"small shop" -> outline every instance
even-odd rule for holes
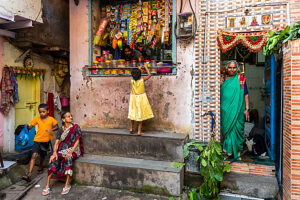
[[[130,0],[126,1],[102,1],[94,0],[92,14],[94,18],[93,24],[92,59],[92,65],[89,69],[89,76],[129,76],[131,73],[131,69],[136,68],[147,63],[152,75],[176,75],[176,54],[174,54],[176,46],[176,40],[173,33],[174,24],[173,11],[173,4],[177,1],[169,0],[160,0],[134,1]]]

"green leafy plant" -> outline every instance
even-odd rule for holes
[[[300,21],[296,22],[295,23],[290,30],[289,35],[287,38],[282,41],[282,43],[285,43],[289,41],[290,40],[294,40],[300,38]]]
[[[275,31],[270,31],[268,32],[270,36],[270,37],[267,38],[266,44],[263,48],[263,54],[267,56],[269,55],[278,53],[278,52],[281,47],[283,39],[284,40],[289,37],[290,27],[291,26],[285,26],[287,27],[283,30],[281,30],[274,32]]]
[[[224,172],[230,172],[230,165],[224,163],[225,159],[225,157],[222,153],[222,148],[220,144],[221,143],[218,143],[214,137],[211,137],[207,147],[205,149],[201,154],[200,156],[201,162],[200,174],[203,176],[204,180],[203,184],[200,186],[199,191],[200,195],[203,196],[208,199],[219,199],[219,183],[223,180],[223,176]]]
[[[222,153],[222,148],[220,144],[216,140],[213,136],[211,138],[206,148],[204,149],[202,144],[198,141],[193,141],[185,144],[184,149],[184,158],[186,159],[189,157],[191,148],[194,148],[201,152],[200,156],[195,157],[196,161],[201,160],[200,163],[201,167],[200,170],[200,174],[203,176],[204,180],[203,184],[201,185],[199,189],[192,188],[188,194],[189,200],[199,200],[203,197],[207,199],[219,199],[219,183],[223,180],[223,176],[224,172],[230,172],[230,165],[224,163],[226,157]],[[179,167],[185,164],[183,163],[174,163],[174,167]]]
[[[263,53],[267,56],[273,54],[277,54],[282,45],[290,40],[294,40],[300,38],[300,21],[297,21],[292,27],[292,29],[290,26],[286,26],[284,30],[280,30],[275,32],[274,31],[270,31],[268,32],[270,37],[267,38],[267,40],[266,44],[263,49]]]

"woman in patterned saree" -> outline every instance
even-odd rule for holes
[[[84,151],[83,147],[82,134],[79,125],[73,123],[73,119],[71,113],[67,112],[62,114],[62,118],[63,124],[62,128],[59,129],[57,135],[53,150],[53,154],[50,158],[49,163],[49,169],[47,182],[46,186],[43,190],[42,194],[47,196],[50,192],[50,180],[53,174],[58,178],[62,178],[66,177],[66,182],[61,194],[68,194],[71,188],[70,181],[70,177],[73,173],[72,168],[72,162],[79,157],[83,155]]]
[[[239,154],[243,147],[244,133],[244,126],[245,120],[249,122],[249,100],[248,91],[246,83],[246,78],[242,74],[238,74],[238,64],[234,61],[230,61],[226,68],[226,75],[221,75],[221,129],[223,144],[223,150],[228,156],[232,156],[236,159],[240,159]]]

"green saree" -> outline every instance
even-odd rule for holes
[[[239,158],[239,151],[243,149],[244,131],[244,126],[245,120],[244,116],[245,106],[244,93],[244,89],[241,89],[238,75],[236,75],[223,82],[221,89],[221,128],[223,143],[223,150],[229,155],[233,154],[234,158]]]

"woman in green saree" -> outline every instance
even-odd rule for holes
[[[226,68],[226,75],[221,75],[221,130],[223,142],[223,150],[228,156],[232,156],[236,159],[240,159],[239,154],[243,147],[244,133],[244,126],[245,120],[249,122],[249,100],[248,91],[246,83],[246,79],[243,75],[238,73],[238,64],[234,61],[230,61]]]

